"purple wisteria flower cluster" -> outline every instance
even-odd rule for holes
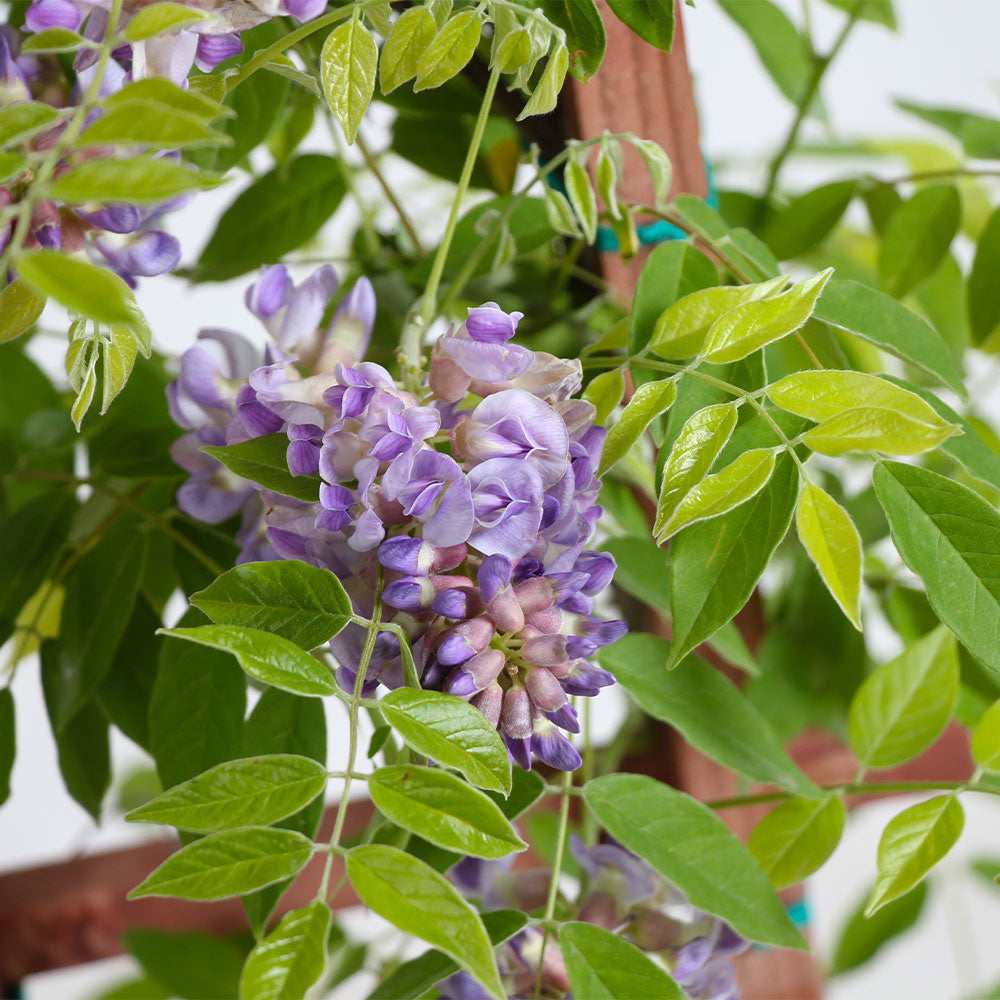
[[[247,306],[264,322],[274,341],[261,355],[233,331],[206,330],[182,357],[179,377],[168,390],[174,418],[191,432],[175,444],[174,457],[192,475],[179,491],[179,504],[190,515],[215,524],[242,511],[241,561],[276,558],[300,559],[336,572],[361,616],[374,613],[377,578],[383,578],[384,613],[408,635],[422,686],[447,692],[473,704],[498,728],[514,761],[527,770],[535,758],[564,771],[579,767],[581,757],[565,734],[580,731],[571,696],[594,696],[614,678],[590,660],[593,653],[625,634],[625,624],[593,615],[593,600],[610,582],[616,567],[611,555],[586,549],[599,516],[597,466],[605,432],[594,424],[594,407],[573,397],[580,386],[580,364],[511,344],[521,314],[507,314],[492,302],[469,310],[467,321],[436,341],[426,383],[419,391],[407,391],[379,364],[363,361],[376,310],[372,287],[363,277],[354,284],[325,327],[320,324],[338,287],[333,269],[324,266],[296,287],[284,266],[266,268],[247,293]],[[200,447],[244,442],[267,435],[282,435],[288,472],[316,485],[315,501],[294,500],[237,477]],[[385,632],[379,637],[361,689],[368,696],[382,684],[394,689],[404,682],[399,639]],[[330,642],[342,686],[353,689],[365,632],[351,624]]]
[[[667,968],[691,1000],[739,1000],[732,958],[749,948],[749,943],[722,921],[695,908],[683,893],[660,877],[648,864],[611,839],[588,849],[575,833],[570,840],[571,853],[585,876],[584,890],[574,904],[575,918],[622,936]],[[546,869],[511,869],[511,859],[491,862],[469,857],[455,865],[449,873],[456,885],[488,910],[512,907],[529,913],[544,905],[551,875]],[[529,926],[498,948],[497,959],[510,1000],[535,997],[540,963],[542,988],[572,1000],[568,976],[559,947],[552,940],[542,953],[542,931]],[[489,994],[468,974],[460,971],[439,984],[440,1000],[488,1000]]]

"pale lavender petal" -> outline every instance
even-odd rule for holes
[[[506,381],[524,374],[530,369],[534,359],[533,352],[519,345],[499,343],[487,343],[451,337],[441,339],[441,348],[472,379],[489,383]]]
[[[514,336],[518,323],[524,314],[520,312],[505,313],[496,302],[488,302],[481,306],[469,308],[466,328],[471,338],[476,341],[494,343],[504,343]]]
[[[286,268],[282,265],[275,265],[265,268],[257,279],[246,291],[245,302],[250,311],[263,320],[274,314],[286,303],[292,288],[292,280]]]
[[[132,276],[153,276],[165,273],[173,269],[180,260],[181,252],[180,244],[176,237],[161,231],[147,231],[130,238],[124,245],[116,246],[111,239],[100,237],[95,238],[94,243],[97,248],[108,260],[116,271]]]
[[[196,50],[195,63],[199,69],[206,73],[210,72],[223,61],[243,52],[243,45],[237,32],[219,35],[199,35]]]
[[[284,7],[290,15],[303,22],[308,21],[319,15],[326,7],[327,0],[284,0]]]
[[[81,12],[75,3],[70,0],[37,0],[27,11],[25,15],[25,25],[31,32],[40,32],[51,28],[60,27],[74,31],[78,31],[83,19]]]
[[[130,204],[114,204],[96,212],[87,214],[78,212],[81,218],[106,231],[118,234],[125,234],[134,232],[142,224],[142,213],[138,207]]]

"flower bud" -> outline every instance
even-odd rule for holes
[[[483,651],[489,644],[495,634],[494,624],[484,616],[478,617],[461,622],[449,629],[442,637],[437,649],[437,656],[441,663],[447,665],[455,665],[465,661],[475,654]]]
[[[531,701],[527,691],[521,687],[511,687],[504,695],[500,721],[501,727],[506,734],[516,739],[528,739],[532,733]]]
[[[445,691],[463,697],[477,693],[490,685],[497,679],[505,664],[505,656],[500,650],[488,649],[477,654],[452,671],[445,683]]]
[[[567,637],[562,635],[541,635],[530,639],[523,645],[522,654],[526,660],[540,666],[548,666],[561,663],[568,659],[567,650]]]
[[[485,558],[478,572],[478,580],[487,612],[500,629],[510,632],[518,632],[524,624],[524,613],[511,586],[512,566],[510,559],[500,554],[491,554]]]
[[[494,682],[476,695],[471,700],[471,704],[481,712],[494,728],[499,725],[503,696],[503,691],[499,684]]]
[[[524,679],[525,686],[534,703],[544,712],[554,712],[567,704],[568,698],[558,681],[550,672],[543,667],[534,667],[527,672]]]

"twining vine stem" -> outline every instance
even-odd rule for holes
[[[573,772],[565,770],[562,774],[560,807],[556,845],[544,917],[544,927],[535,988],[535,1000],[539,1000],[541,996],[545,952],[547,945],[556,904],[568,829],[569,807],[572,786]]]

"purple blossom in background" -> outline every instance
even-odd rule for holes
[[[193,474],[178,496],[182,508],[193,516],[216,522],[244,510],[243,538],[254,551],[322,566],[339,575],[360,615],[371,615],[378,569],[384,572],[384,612],[408,634],[422,686],[441,690],[471,703],[499,730],[513,762],[528,770],[536,759],[556,769],[574,770],[582,761],[570,737],[581,729],[571,697],[591,697],[614,681],[591,657],[624,634],[626,624],[594,616],[594,600],[610,583],[616,567],[612,556],[586,549],[600,514],[596,470],[605,431],[594,426],[594,406],[572,396],[580,387],[580,366],[512,344],[521,315],[504,313],[494,302],[469,310],[468,321],[435,344],[425,390],[418,395],[399,386],[385,367],[362,360],[374,320],[374,293],[366,279],[358,279],[324,329],[321,322],[339,285],[333,269],[323,266],[297,286],[283,266],[265,268],[246,294],[246,303],[274,340],[262,357],[235,334],[210,330],[182,357],[179,377],[168,391],[175,418],[192,432],[177,445],[177,460]],[[287,439],[286,460],[290,474],[316,480],[314,502],[282,497],[241,479],[198,450],[199,444],[236,443],[279,432]],[[364,692],[404,684],[398,637],[383,632],[365,677]],[[352,624],[330,642],[342,685],[352,688],[360,662],[365,632]],[[207,351],[213,339],[222,359]]]

